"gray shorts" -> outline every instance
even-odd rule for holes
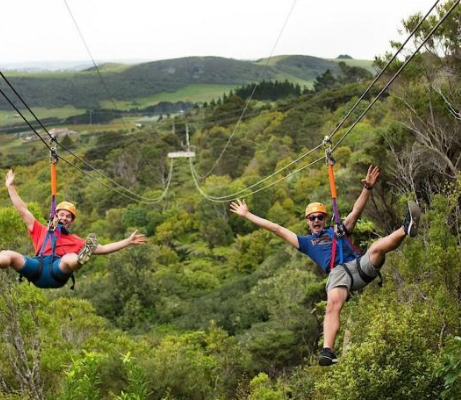
[[[334,288],[339,287],[346,287],[349,292],[361,289],[366,286],[369,282],[364,281],[360,275],[357,266],[357,260],[353,260],[345,264],[352,276],[352,280],[351,278],[342,264],[338,265],[330,272],[326,286],[327,293]],[[365,275],[372,279],[377,277],[379,269],[382,265],[376,267],[372,265],[368,251],[359,260],[361,269]]]

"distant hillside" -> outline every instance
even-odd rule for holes
[[[100,72],[103,71],[107,72],[110,71],[117,71],[124,70],[128,68],[130,68],[130,66],[126,64],[112,62],[108,62],[97,66]],[[84,71],[89,72],[96,72],[96,67],[92,66],[93,67],[85,68]]]
[[[266,68],[266,60],[246,61],[216,57],[189,57],[130,65],[111,63],[101,65],[99,69],[113,98],[121,102],[136,102],[136,100],[156,97],[157,102],[162,100],[158,95],[178,92],[192,85],[227,85],[229,88],[260,80],[285,79],[304,85],[310,85],[317,76],[329,69],[335,73],[339,71],[336,62],[309,56],[294,55],[296,56],[278,56],[273,58]],[[8,77],[15,88],[26,100],[31,107],[56,108],[70,106],[80,109],[99,109],[110,97],[104,87],[94,67],[79,72],[9,73]],[[4,99],[0,99],[0,110],[10,110],[10,106]]]
[[[293,55],[291,56],[287,56],[275,57],[275,59],[271,61],[270,65],[274,69],[291,75],[297,78],[307,81],[313,81],[317,77],[329,69],[334,73],[339,73],[339,68],[336,62],[315,57],[299,55]],[[257,61],[260,64],[267,64],[267,59]]]
[[[334,59],[329,59],[327,60],[336,63],[343,62],[347,64],[348,66],[353,67],[358,67],[366,69],[372,73],[376,73],[376,69],[373,65],[374,61],[368,60],[362,60],[358,59],[348,58],[344,56],[342,58],[341,56]]]

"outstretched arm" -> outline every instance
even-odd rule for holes
[[[99,255],[112,253],[125,248],[132,245],[137,245],[146,243],[146,238],[144,234],[137,234],[137,231],[134,231],[129,237],[120,241],[111,243],[104,245],[100,245],[94,250],[93,254],[99,254]]]
[[[258,226],[271,232],[278,236],[289,243],[296,248],[300,247],[299,246],[297,235],[291,231],[281,226],[270,221],[255,215],[250,212],[247,205],[244,200],[237,199],[236,201],[230,203],[230,210],[236,214],[242,217],[247,219]]]
[[[378,167],[370,165],[366,177],[361,181],[363,185],[363,189],[360,195],[356,201],[352,210],[345,219],[344,224],[348,232],[351,233],[355,227],[357,221],[366,205],[369,198],[371,194],[371,191],[376,183],[377,179],[379,178],[380,172]]]
[[[15,173],[10,169],[6,175],[5,180],[5,187],[6,185],[11,200],[14,206],[19,213],[28,230],[30,231],[32,230],[35,219],[32,213],[28,210],[27,206],[20,197],[17,192],[14,183]]]

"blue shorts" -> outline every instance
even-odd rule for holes
[[[54,257],[53,263],[51,263],[52,259],[52,255],[45,255],[43,258],[43,265],[40,277],[34,281],[33,280],[39,269],[40,261],[40,257],[30,257],[24,256],[25,262],[24,266],[19,270],[17,272],[26,278],[39,288],[59,288],[65,285],[72,274],[66,274],[59,269],[60,257]]]

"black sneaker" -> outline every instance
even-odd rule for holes
[[[419,220],[421,215],[421,211],[418,205],[413,201],[409,201],[407,205],[407,210],[403,224],[403,227],[405,231],[406,235],[413,237],[417,235]]]
[[[98,240],[96,234],[92,233],[90,233],[86,238],[84,247],[81,250],[78,255],[77,262],[82,265],[88,261],[91,255],[98,246]]]
[[[319,365],[322,366],[329,366],[338,363],[338,360],[334,352],[329,348],[323,348],[319,357]]]

